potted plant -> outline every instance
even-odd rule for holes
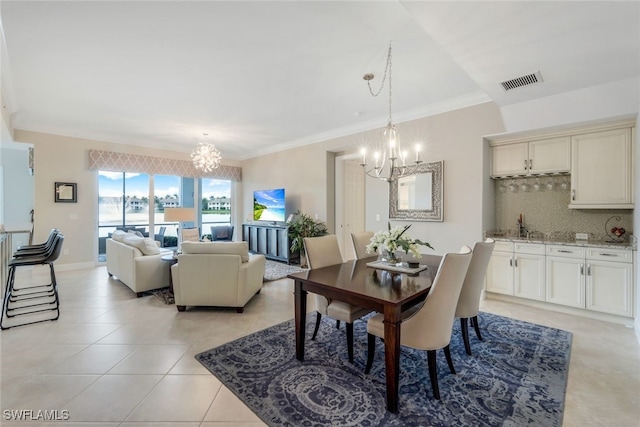
[[[291,242],[291,246],[290,248],[292,252],[299,252],[300,256],[300,263],[301,267],[307,267],[306,257],[305,255],[303,238],[308,237],[315,237],[329,234],[328,233],[325,223],[314,219],[309,215],[302,213],[298,210],[289,224],[288,233]]]

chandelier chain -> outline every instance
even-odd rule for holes
[[[387,73],[389,74],[390,84],[391,86],[391,74],[392,52],[392,48],[391,43],[389,45],[386,63],[384,72],[382,80],[379,89],[374,93],[373,89],[372,89],[370,81],[373,77],[371,79],[367,80],[367,84],[370,92],[372,96],[377,97],[381,92],[384,87],[385,82],[387,77]]]

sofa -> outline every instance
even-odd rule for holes
[[[107,271],[110,276],[114,276],[131,289],[139,298],[146,291],[170,286],[170,273],[169,264],[160,258],[164,255],[172,252],[161,251],[158,243],[149,238],[140,237],[132,233],[127,233],[123,231],[116,231],[106,241],[106,251]]]
[[[199,306],[228,307],[235,308],[238,313],[242,313],[247,302],[255,295],[259,293],[262,287],[266,261],[265,256],[261,254],[248,254],[248,242],[182,242],[182,252],[178,257],[178,262],[171,269],[175,301],[178,311],[184,311],[187,306]]]

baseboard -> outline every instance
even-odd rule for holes
[[[603,313],[577,308],[571,307],[540,301],[527,299],[506,295],[493,293],[484,291],[484,298],[513,303],[547,310],[567,314],[624,325],[629,328],[635,328],[636,336],[640,338],[639,331],[640,327],[640,323],[632,318]]]

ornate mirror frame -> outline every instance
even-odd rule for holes
[[[415,170],[411,175],[420,174],[431,174],[431,183],[430,193],[424,194],[424,197],[430,198],[430,208],[424,209],[403,209],[399,208],[399,193],[398,195],[399,180],[395,179],[390,182],[389,191],[389,218],[399,220],[430,221],[443,221],[443,161],[435,162],[423,163],[417,166]]]

